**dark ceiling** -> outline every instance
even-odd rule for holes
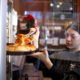
[[[13,0],[14,2],[14,6],[22,15],[24,11],[43,11],[43,12],[47,11],[60,12],[60,11],[64,12],[73,11],[74,9],[74,5],[73,7],[74,3],[75,0]]]

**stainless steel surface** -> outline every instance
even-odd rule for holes
[[[51,56],[50,54],[50,58],[55,59],[68,61],[80,62],[80,52],[77,53],[73,52],[64,51],[62,52],[57,53],[57,52],[52,54]]]
[[[0,80],[6,80],[6,52],[5,48],[6,42],[6,18],[7,4],[7,0],[0,0]]]

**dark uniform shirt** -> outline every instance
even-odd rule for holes
[[[56,60],[52,63],[54,64],[50,70],[49,71],[51,76],[53,80],[80,80],[80,62],[64,61],[62,60]]]

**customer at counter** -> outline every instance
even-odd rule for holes
[[[25,16],[24,15],[23,19],[26,23],[26,25],[28,33],[25,35],[29,36],[33,36],[33,43],[36,48],[38,48],[38,43],[39,35],[40,31],[39,33],[39,28],[38,24],[37,19],[36,19],[31,15],[29,14]]]
[[[23,33],[27,35],[25,36],[32,36],[33,38],[33,43],[36,48],[38,48],[38,43],[40,31],[39,32],[39,27],[37,19],[34,18],[31,14],[27,14],[27,15],[22,17],[22,22],[23,20],[24,27],[26,27],[26,29],[22,30],[24,31],[19,33]]]
[[[66,62],[66,61],[55,60],[53,63],[50,59],[48,53],[48,51],[46,49],[42,52],[38,52],[31,55],[32,56],[36,58],[37,58],[43,62],[48,69],[53,80],[80,80],[80,63],[72,62],[74,63],[70,62]],[[65,35],[66,43],[66,47],[70,50],[74,51],[75,52],[79,52],[80,50],[80,28],[77,23],[73,23],[69,25],[66,30]]]

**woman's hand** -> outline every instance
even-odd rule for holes
[[[49,51],[45,50],[42,52],[38,52],[31,54],[33,55],[30,55],[34,57],[37,58],[43,62],[48,69],[50,69],[53,65],[53,64],[50,59],[48,53],[48,52]]]
[[[45,50],[42,52],[37,52],[32,54],[32,56],[41,60],[41,61],[45,61],[45,60],[49,59],[48,52],[49,51]]]

